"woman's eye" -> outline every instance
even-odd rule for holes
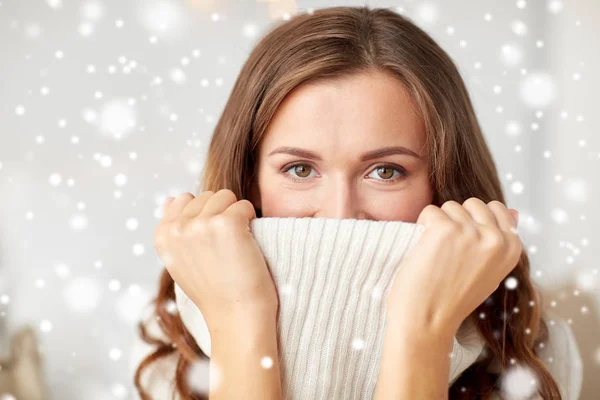
[[[403,168],[390,165],[380,165],[367,176],[386,183],[390,182],[394,182],[401,178],[405,177],[407,174]],[[283,173],[287,175],[290,179],[298,181],[302,180],[306,180],[311,177],[311,173],[315,172],[314,168],[306,164],[296,164],[288,167],[283,170]],[[377,176],[373,176],[374,173]]]
[[[368,176],[376,179],[377,180],[390,181],[394,181],[400,177],[406,176],[406,173],[404,169],[398,168],[388,165],[381,165],[372,171]],[[372,176],[374,174],[378,177]],[[398,175],[394,175],[395,172]]]
[[[312,167],[304,164],[297,164],[291,166],[284,171],[285,172],[293,172],[292,176],[290,176],[294,179],[305,179],[311,176],[310,175],[310,174],[313,169]]]

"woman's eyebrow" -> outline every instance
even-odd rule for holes
[[[418,159],[423,158],[413,151],[405,147],[399,146],[392,146],[390,147],[386,147],[369,151],[360,156],[360,161],[367,161],[372,159],[381,158],[386,156],[398,154],[403,155],[408,155]],[[277,148],[269,153],[268,157],[275,154],[287,154],[299,157],[321,161],[323,160],[319,155],[312,151],[295,147],[283,146]]]

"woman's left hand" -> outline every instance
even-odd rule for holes
[[[416,245],[412,248],[394,279],[391,290],[387,298],[386,329],[382,352],[381,367],[374,400],[406,398],[447,398],[447,388],[453,339],[461,323],[497,288],[499,284],[517,264],[522,250],[522,244],[515,230],[516,220],[501,202],[493,201],[487,204],[476,198],[470,198],[461,205],[454,201],[446,201],[441,208],[430,204],[422,210],[417,222],[425,225],[425,229]]]
[[[425,225],[425,229],[395,277],[387,302],[388,309],[387,318],[388,322],[409,330],[426,330],[440,334],[444,337],[454,336],[460,325],[499,285],[518,263],[522,250],[522,244],[516,230],[515,210],[509,210],[500,201],[491,201],[487,205],[479,199],[473,197],[460,204],[454,201],[447,201],[440,207],[429,205],[421,212],[417,222]]]

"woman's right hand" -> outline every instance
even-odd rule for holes
[[[173,279],[201,311],[210,331],[226,329],[239,318],[252,319],[259,323],[263,316],[270,320],[275,318],[278,305],[276,289],[261,250],[251,232],[250,221],[256,217],[253,205],[246,199],[238,201],[232,190],[224,189],[217,192],[205,191],[195,197],[188,192],[165,201],[164,214],[155,231],[154,242],[158,254]]]
[[[478,198],[471,197],[461,205],[454,201],[447,201],[440,207],[429,205],[423,209],[416,223],[424,224],[425,228],[419,240],[412,249],[395,277],[387,302],[387,321],[400,329],[414,329],[439,334],[443,337],[453,337],[460,325],[499,285],[518,263],[522,250],[522,244],[516,230],[518,212],[509,210],[498,200],[486,204]]]

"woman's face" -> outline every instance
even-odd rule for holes
[[[257,185],[253,186],[250,197],[255,207],[261,209],[263,217],[312,217],[345,218],[415,222],[423,208],[432,202],[432,190],[429,183],[424,125],[414,112],[410,97],[402,84],[392,76],[382,72],[356,75],[334,82],[312,82],[300,86],[288,95],[278,109],[259,146],[257,166]]]

